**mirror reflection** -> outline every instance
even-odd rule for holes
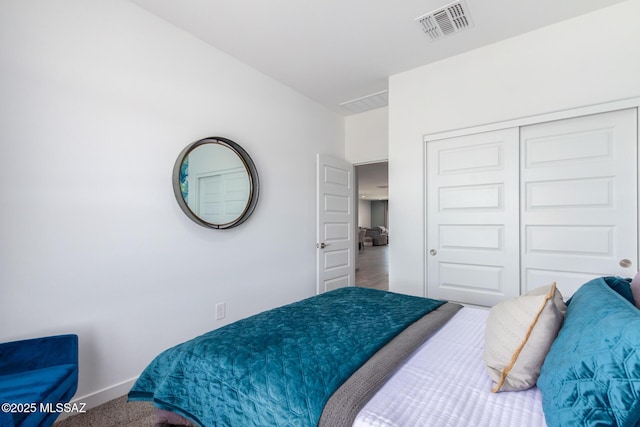
[[[244,222],[251,213],[257,200],[257,174],[253,163],[248,155],[239,145],[227,139],[215,137],[198,141],[186,147],[178,158],[174,167],[174,190],[178,202],[188,216],[199,224],[211,228],[229,228]]]

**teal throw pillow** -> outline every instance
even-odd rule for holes
[[[573,426],[637,426],[640,422],[640,310],[609,286],[618,279],[608,277],[593,280],[585,284],[575,293],[567,310],[563,325],[546,358],[537,384],[543,395],[543,409],[548,427]]]

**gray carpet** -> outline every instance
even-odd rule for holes
[[[55,423],[53,427],[154,427],[153,406],[150,402],[126,402],[126,395],[113,400],[91,409],[84,413],[77,414]]]

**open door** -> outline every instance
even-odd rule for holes
[[[355,228],[354,197],[354,170],[353,165],[343,160],[318,154],[317,159],[317,288],[318,294],[341,287],[355,286],[355,247],[354,232]]]

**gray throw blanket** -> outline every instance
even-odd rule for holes
[[[411,325],[377,352],[340,387],[335,391],[326,404],[318,424],[319,427],[348,427],[352,425],[358,413],[394,372],[419,346],[442,327],[463,306],[453,303],[448,303],[429,313]]]

